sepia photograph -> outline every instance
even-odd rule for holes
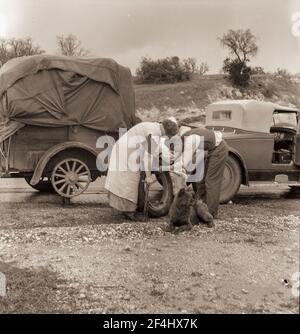
[[[93,314],[104,316],[98,328],[127,330],[169,328],[200,329],[200,314],[284,314],[299,315],[300,258],[300,0],[0,0],[0,315],[21,314]],[[142,321],[138,315],[150,315]]]

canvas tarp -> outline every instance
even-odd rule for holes
[[[55,127],[73,125],[81,125],[93,129],[106,132],[117,132],[120,127],[129,128],[138,122],[135,113],[134,94],[130,71],[126,68],[109,59],[81,58],[50,56],[45,55],[18,58],[8,62],[0,69],[0,119],[2,123],[0,127],[0,140],[7,136],[8,129],[11,125],[12,130],[16,128],[16,122],[24,125],[28,124],[40,126]]]

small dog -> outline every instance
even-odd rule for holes
[[[181,188],[175,197],[169,211],[169,224],[167,228],[167,232],[173,232],[177,227],[177,231],[180,232],[192,229],[193,224],[192,224],[191,220],[194,204],[194,200],[192,194],[188,192],[186,188]]]
[[[213,220],[213,216],[209,213],[208,208],[206,204],[200,200],[195,200],[190,192],[185,188],[181,188],[175,197],[169,211],[169,222],[168,226],[166,230],[169,232],[180,232],[190,230],[192,229],[193,225],[199,224],[201,222],[205,223],[209,228],[214,226]]]

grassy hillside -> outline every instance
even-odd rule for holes
[[[135,85],[136,99],[136,105],[138,113],[143,120],[159,120],[172,115],[185,122],[202,120],[205,107],[212,102],[229,99],[253,99],[271,101],[284,105],[300,107],[300,84],[285,79],[275,78],[270,75],[255,76],[251,80],[250,86],[246,89],[241,90],[233,87],[227,79],[222,75],[207,75],[203,76],[195,76],[191,81],[182,83],[171,84]]]

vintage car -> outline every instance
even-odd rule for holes
[[[225,167],[224,176],[221,193],[221,202],[227,202],[236,194],[239,189],[241,184],[248,185],[250,181],[274,181],[277,175],[286,175],[287,182],[294,185],[300,184],[300,133],[299,110],[295,108],[284,107],[273,103],[253,100],[229,100],[212,103],[206,109],[206,116],[205,127],[223,132],[223,137],[229,146],[230,150],[229,158]]]

